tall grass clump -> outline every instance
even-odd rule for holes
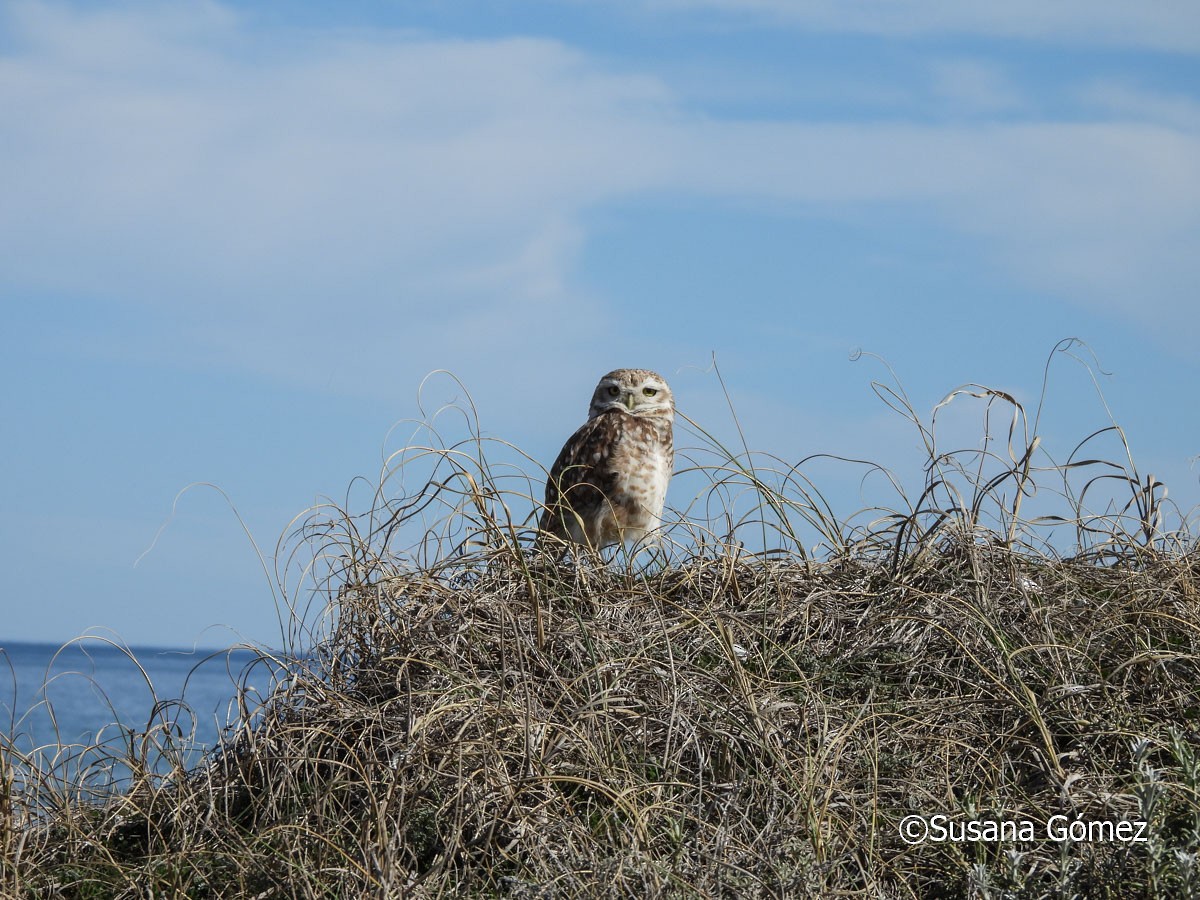
[[[841,460],[888,489],[893,502],[845,515],[826,500],[810,471],[830,460],[787,461],[724,446],[696,425],[672,489],[676,514],[658,549],[559,562],[529,550],[545,468],[480,435],[470,407],[449,410],[467,424],[465,440],[443,443],[437,415],[386,462],[358,512],[348,503],[310,511],[277,555],[292,648],[272,692],[202,764],[140,779],[115,796],[92,798],[8,747],[0,759],[0,893],[31,897],[829,897],[1148,897],[1200,895],[1200,561],[1190,520],[1167,502],[1164,486],[1135,467],[1121,430],[1110,423],[1058,459],[1044,446],[1040,417],[1007,393],[975,385],[956,390],[926,419],[894,384],[879,383],[876,392],[911,423],[924,452],[923,483],[907,487],[879,464]],[[943,448],[937,421],[949,405],[968,403],[983,413],[984,439],[971,448]]]

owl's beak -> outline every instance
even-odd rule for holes
[[[635,406],[635,395],[631,392],[624,395],[624,401],[625,405],[630,412],[632,412]]]

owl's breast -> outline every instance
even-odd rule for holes
[[[613,486],[609,500],[622,516],[624,528],[644,531],[657,527],[664,506],[667,487],[673,469],[673,452],[671,438],[670,423],[629,416],[614,447],[612,463]]]

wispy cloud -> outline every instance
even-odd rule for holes
[[[629,196],[661,192],[793,206],[816,215],[871,217],[875,209],[907,206],[915,216],[974,235],[1015,278],[1084,303],[1162,321],[1162,334],[1200,339],[1191,306],[1200,266],[1192,249],[1200,238],[1200,136],[1180,125],[1190,108],[1164,99],[1160,117],[1138,94],[1139,116],[1125,115],[1119,90],[1105,89],[1111,115],[1094,122],[1015,122],[944,125],[745,121],[688,114],[662,81],[632,65],[620,70],[553,40],[444,40],[412,34],[304,34],[277,46],[235,15],[215,5],[94,14],[34,2],[5,7],[8,48],[0,64],[0,172],[5,172],[0,240],[7,249],[0,290],[61,290],[179,316],[171,353],[193,353],[290,379],[323,381],[329,368],[351,359],[369,384],[393,372],[400,356],[408,379],[458,358],[480,358],[537,334],[547,353],[577,354],[604,325],[603,298],[584,297],[572,278],[586,211]],[[1008,109],[1018,100],[1001,72],[958,59],[939,70],[940,90],[979,110]],[[780,13],[832,18],[834,7],[809,3]]]
[[[506,323],[495,344],[534,325],[560,325],[553,306],[565,297],[565,271],[579,243],[573,217],[587,205],[655,182],[668,160],[645,145],[643,123],[664,101],[653,79],[605,71],[570,49],[550,41],[432,41],[409,35],[308,37],[279,50],[220,8],[94,14],[39,4],[18,4],[5,10],[11,45],[0,70],[0,168],[6,175],[0,237],[8,251],[0,283],[5,290],[70,291],[110,302],[172,309],[187,321],[177,353],[198,340],[216,355],[233,354],[255,367],[299,369],[320,346],[369,366],[408,331],[439,336],[410,348],[413,367],[435,368],[437,353],[489,320]]]
[[[646,5],[662,11],[718,10],[743,19],[758,17],[811,30],[888,36],[941,35],[975,35],[993,38],[1020,38],[1078,44],[1145,47],[1168,50],[1193,51],[1200,48],[1200,7],[1188,0],[1166,0],[1150,3],[1131,3],[1124,0],[1016,0],[1000,3],[978,0],[864,0],[852,3],[841,0],[641,0]]]

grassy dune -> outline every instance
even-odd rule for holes
[[[1191,526],[1135,466],[1076,454],[1064,462],[1046,459],[1024,410],[1007,395],[975,387],[959,396],[1004,412],[998,441],[946,454],[897,389],[878,388],[914,424],[930,455],[926,479],[909,501],[840,520],[800,468],[725,449],[696,429],[701,447],[683,456],[696,491],[660,550],[596,564],[535,558],[525,524],[540,471],[512,485],[488,462],[486,441],[409,446],[388,461],[367,513],[323,509],[303,523],[291,553],[328,614],[323,633],[295,633],[295,652],[267,703],[197,769],[175,764],[170,734],[157,734],[120,758],[136,775],[120,793],[102,796],[39,759],[5,748],[0,793],[0,894],[23,897],[779,897],[864,895],[894,897],[1187,897],[1200,895],[1200,563]],[[392,489],[399,471],[429,464],[415,489]],[[422,532],[403,554],[393,549],[400,527],[420,521]],[[911,815],[933,828],[926,841],[911,823]]]

